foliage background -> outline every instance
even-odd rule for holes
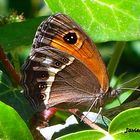
[[[13,12],[14,11],[18,12],[17,13],[17,15],[19,15],[23,14],[23,15],[26,20],[41,16],[46,16],[51,14],[51,12],[45,4],[43,0],[27,0],[23,1],[13,0],[1,0],[0,3],[1,9],[0,11],[1,21],[3,16],[7,16]],[[139,41],[134,41],[130,42],[127,42],[127,46],[124,51],[120,62],[118,67],[117,72],[118,74],[126,71],[134,73],[139,72],[140,68],[139,57],[140,59],[140,54]],[[108,43],[104,43],[101,45],[97,45],[101,51],[101,53],[105,59],[105,61],[109,60],[109,59],[111,56],[113,50],[112,47],[114,45],[113,42],[106,42]],[[42,19],[38,20],[35,26],[33,23],[34,28],[39,24]],[[24,47],[25,53],[26,51]],[[2,40],[4,38],[3,36]],[[27,47],[29,46],[24,46]],[[27,54],[28,56],[28,51]],[[13,22],[12,20],[11,22]],[[16,38],[16,35],[15,36]],[[30,42],[31,44],[31,41]]]
[[[7,55],[15,67],[18,72],[20,72],[20,69],[25,60],[28,55],[31,48],[31,44],[37,27],[43,19],[45,19],[48,15],[52,14],[51,10],[46,6],[43,0],[20,0],[22,1],[16,0],[1,0],[0,3],[0,43],[3,47],[7,54]],[[20,88],[13,85],[12,81],[9,77],[9,74],[5,71],[4,67],[0,62],[0,71],[1,69],[0,76],[1,81],[0,88],[1,92],[0,93],[0,100],[11,106],[15,108],[19,115],[26,121],[27,125],[33,113],[32,109],[22,94],[20,94],[21,90]],[[140,41],[138,40],[132,41],[127,41],[126,46],[123,52],[118,65],[115,75],[113,78],[113,80],[119,79],[117,77],[124,73],[128,74],[123,78],[122,83],[128,79],[137,75],[140,71]],[[115,47],[116,41],[109,41],[107,42],[94,39],[96,44],[101,53],[107,66],[111,57]],[[124,102],[126,103],[135,100],[139,98],[139,92],[135,92]],[[20,21],[22,23],[16,23]],[[138,10],[137,13],[140,13]],[[51,1],[53,4],[53,0]],[[27,108],[29,109],[27,112]],[[20,32],[19,30],[20,27]]]
[[[12,52],[13,58],[13,62],[17,70],[20,71],[21,66],[25,60],[25,59],[28,55],[31,47],[32,40],[34,36],[35,33],[34,33],[37,27],[43,19],[47,18],[45,17],[39,17],[42,16],[46,16],[51,14],[51,10],[45,4],[43,0],[27,0],[23,1],[13,0],[1,0],[0,3],[1,8],[0,12],[1,18],[1,24],[7,24],[8,21],[3,23],[3,17],[7,16],[9,21],[9,15],[13,14],[13,10],[14,12],[15,10],[17,15],[23,15],[24,19],[25,20],[30,22],[26,22],[23,24],[16,24],[8,25],[7,28],[8,32],[5,31],[5,29],[1,29],[0,31],[2,35],[0,38],[0,40],[5,48],[5,50],[11,50],[11,47],[14,47],[16,49]],[[135,40],[137,41],[128,41],[122,55],[120,60],[116,72],[116,76],[126,72],[126,73],[130,75],[130,77],[140,72],[140,62],[139,64],[140,57],[140,40]],[[107,65],[111,56],[113,52],[115,43],[114,41],[110,41],[105,43],[102,41],[99,42],[101,43],[95,42],[103,57],[106,64]],[[11,18],[10,22],[20,21],[22,19],[18,20],[13,16],[13,18]],[[21,32],[16,31],[16,27],[17,27],[17,31],[20,27],[21,28]],[[15,58],[15,56],[18,51],[18,54],[19,58]],[[13,34],[13,29],[15,29],[15,32],[19,34]],[[52,2],[53,5],[53,1],[48,0],[48,4]],[[130,4],[131,6],[131,2],[129,0],[129,2],[126,6],[126,7]],[[20,59],[20,66],[18,62],[19,60],[16,59]],[[59,3],[56,7],[59,9]],[[29,20],[34,18],[36,18],[36,20]],[[11,37],[10,41],[6,39]],[[139,13],[138,9],[135,13]],[[137,1],[135,1],[135,4],[137,4]],[[22,39],[21,37],[19,38],[18,36],[22,36]],[[65,4],[64,6],[63,5],[65,11]],[[68,1],[71,5],[72,3]],[[98,14],[99,10],[97,13]]]

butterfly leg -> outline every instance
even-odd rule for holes
[[[69,112],[73,113],[75,115],[79,118],[86,124],[90,126],[91,128],[101,131],[106,134],[108,134],[108,132],[103,129],[89,119],[81,112],[77,109],[69,109]]]
[[[4,52],[3,48],[0,46],[0,59],[5,68],[8,73],[12,78],[17,85],[20,85],[20,74],[18,74],[9,60]]]
[[[103,108],[101,107],[100,107],[98,112],[97,115],[97,116],[94,122],[96,122],[99,116],[100,115]]]

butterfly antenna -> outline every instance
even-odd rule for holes
[[[121,84],[120,87],[121,87],[126,84],[133,81],[133,80],[137,80],[135,79],[140,78],[140,75],[137,76]]]
[[[118,88],[122,90],[126,90],[139,91],[140,93],[140,89],[132,88]]]

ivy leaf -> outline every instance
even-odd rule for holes
[[[95,42],[102,42],[114,40],[117,41],[125,41],[136,40],[140,39],[140,7],[139,0],[131,1],[133,0],[110,1],[112,0],[58,0],[45,0],[49,7],[52,11],[54,13],[64,13],[68,15],[72,18],[80,25],[84,28],[84,29],[91,37]]]
[[[140,125],[139,117],[140,115],[140,108],[138,107],[136,108],[129,109],[127,110],[122,112],[113,119],[109,127],[109,132],[116,140],[119,139],[124,140],[131,139],[135,140],[139,139],[140,135],[139,131]]]
[[[69,140],[67,139],[72,140],[79,140],[83,139],[81,140],[95,139],[100,139],[104,137],[105,135],[101,132],[94,130],[84,130],[86,131],[82,131],[74,133],[64,136],[61,137],[56,140]]]
[[[14,109],[7,105],[1,102],[0,103],[0,115],[1,113],[0,118],[0,139],[7,140],[18,139],[23,140],[27,139],[25,140],[32,140],[33,138],[26,124],[25,123]]]

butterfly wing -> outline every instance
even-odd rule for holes
[[[53,16],[42,22],[37,31],[33,42],[33,46],[29,57],[23,67],[22,74],[23,72],[22,83],[25,90],[25,94],[29,100],[30,100],[34,107],[39,108],[47,108],[55,106],[59,106],[62,108],[71,108],[91,105],[92,101],[94,101],[97,95],[105,92],[109,89],[108,82],[108,77],[105,66],[97,49],[91,40],[82,30],[76,23],[64,14],[57,14]]]

